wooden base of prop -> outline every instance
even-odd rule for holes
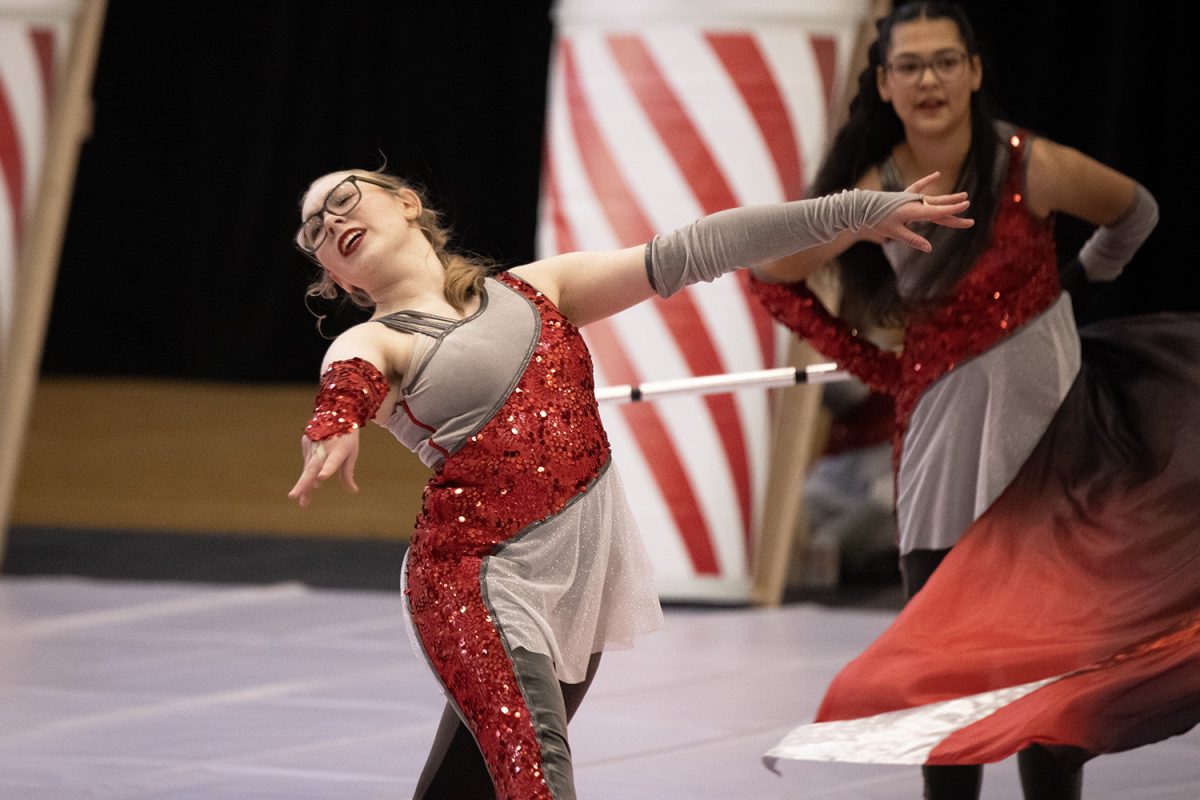
[[[26,425],[35,386],[81,143],[90,135],[92,119],[90,93],[106,8],[106,0],[81,0],[72,29],[70,51],[57,85],[39,184],[32,211],[23,224],[23,236],[16,273],[19,277],[10,329],[0,348],[0,565],[3,561],[5,537],[13,493],[24,447]]]

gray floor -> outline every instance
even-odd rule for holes
[[[442,705],[439,690],[404,637],[397,593],[314,589],[294,583],[258,586],[131,582],[9,576],[0,580],[0,800],[264,799],[409,798]],[[593,800],[766,800],[774,798],[918,798],[921,792],[914,769],[790,762],[779,777],[762,768],[759,757],[793,725],[810,718],[824,685],[838,667],[887,625],[891,613],[796,604],[779,609],[668,609],[666,629],[641,639],[634,650],[607,654],[592,691],[571,728],[580,795]],[[1135,752],[1100,759],[1088,767],[1085,796],[1092,799],[1200,798],[1200,731]],[[1013,763],[989,767],[984,798],[1019,797]]]

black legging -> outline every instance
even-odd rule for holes
[[[1033,745],[1018,753],[1018,765],[1024,800],[1080,800],[1082,785],[1082,767],[1088,756],[1087,752],[1077,748]],[[926,800],[977,800],[980,796],[983,769],[982,765],[964,765],[960,766],[922,766]],[[901,558],[901,568],[905,597],[910,600],[925,584],[950,550],[913,550]]]
[[[574,800],[574,782],[566,726],[579,707],[594,677],[602,654],[596,653],[591,656],[584,682],[567,685],[554,679],[553,664],[549,657],[516,648],[511,655],[523,679],[523,689],[538,696],[527,698],[527,703],[545,737],[538,737],[543,750],[543,765],[547,780],[557,800]],[[451,703],[447,703],[414,795],[414,800],[493,800],[495,796],[491,778],[473,736]]]

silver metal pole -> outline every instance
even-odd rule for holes
[[[801,369],[790,367],[650,382],[635,385],[620,385],[597,388],[596,397],[599,402],[635,402],[668,395],[702,395],[728,392],[746,388],[770,388],[812,383],[829,383],[851,379],[850,374],[833,363],[820,363]]]

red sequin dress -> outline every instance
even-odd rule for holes
[[[1092,753],[1121,751],[1186,731],[1200,721],[1200,487],[1200,317],[1164,314],[1106,322],[1083,331],[1079,368],[1048,412],[1043,406],[1060,391],[996,393],[986,387],[1020,380],[1056,359],[1072,364],[1071,341],[1036,334],[1061,307],[1050,227],[1027,214],[1020,201],[1022,160],[1013,156],[1003,179],[991,246],[944,301],[910,321],[903,353],[882,352],[859,338],[802,289],[757,284],[759,296],[776,316],[873,387],[896,396],[899,484],[914,446],[941,458],[934,466],[952,473],[959,448],[991,478],[976,432],[990,427],[1003,447],[1009,430],[1032,441],[1013,448],[1021,460],[979,511],[967,519],[951,552],[884,635],[839,674],[827,692],[815,724],[799,727],[770,752],[769,757],[886,763],[973,764],[1000,760],[1034,743],[1075,746]],[[936,469],[928,470],[925,493],[938,498]],[[957,380],[963,370],[977,370],[976,380]],[[1045,373],[1058,380],[1064,371],[1052,365]],[[1020,340],[1032,330],[1034,347]]]
[[[914,314],[906,329],[903,352],[883,352],[830,315],[802,284],[793,287],[756,284],[755,291],[773,314],[807,338],[819,350],[855,371],[875,390],[895,397],[894,447],[897,518],[901,552],[948,549],[1005,488],[1032,451],[1068,391],[1079,367],[1079,343],[1068,299],[1059,289],[1052,224],[1032,218],[1023,207],[1025,138],[1014,134],[1001,156],[1007,164],[992,232],[993,243],[945,299]],[[900,289],[913,272],[938,267],[922,254],[900,248],[894,251]]]
[[[610,646],[626,646],[634,634],[661,626],[661,615],[646,559],[619,482],[596,405],[590,357],[577,329],[539,292],[510,274],[488,280],[478,312],[459,322],[416,312],[401,312],[378,321],[422,338],[401,390],[401,398],[386,427],[436,469],[427,485],[406,561],[405,594],[419,644],[480,747],[499,797],[523,800],[554,797],[546,778],[539,710],[512,655],[515,647],[549,656],[562,682],[582,681],[589,655]]]

